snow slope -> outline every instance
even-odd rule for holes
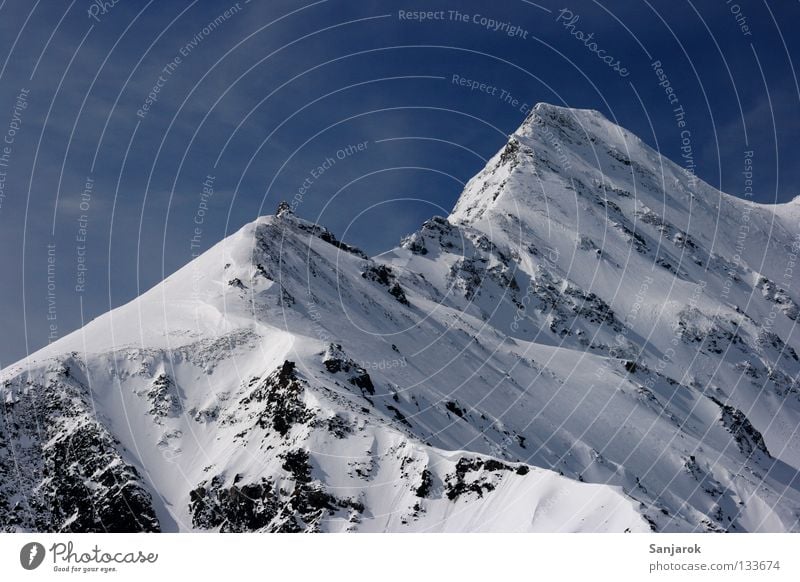
[[[434,217],[393,250],[372,259],[285,207],[242,228],[151,290],[0,373],[0,524],[5,530],[68,531],[194,530],[255,531],[796,531],[800,528],[800,436],[798,294],[786,272],[800,244],[797,203],[763,207],[721,193],[694,178],[597,112],[539,104],[482,172],[470,181],[449,218]]]

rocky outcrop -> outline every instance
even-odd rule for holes
[[[75,532],[154,532],[160,529],[151,498],[138,470],[129,462],[119,443],[94,415],[86,386],[72,376],[69,367],[60,367],[47,373],[45,383],[27,382],[20,378],[15,382],[7,382],[0,390],[3,412],[0,416],[0,531]]]

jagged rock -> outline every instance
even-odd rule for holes
[[[761,452],[770,460],[772,457],[767,448],[762,435],[759,431],[755,429],[749,420],[741,410],[726,404],[715,398],[710,397],[721,409],[721,422],[733,437],[741,453],[745,455],[750,456],[757,452]]]
[[[330,344],[323,356],[323,362],[328,372],[335,374],[341,372],[348,374],[347,382],[362,389],[363,392],[371,395],[375,395],[375,388],[369,375],[365,369],[346,356],[340,344]]]
[[[149,413],[156,418],[175,417],[179,415],[181,411],[181,403],[177,388],[174,382],[167,374],[162,372],[154,379],[146,393],[146,397],[150,403],[150,408]]]
[[[269,375],[262,381],[246,396],[240,400],[240,407],[247,416],[255,420],[256,426],[263,429],[271,429],[277,431],[280,435],[285,437],[294,425],[308,422],[314,417],[313,412],[307,408],[302,399],[304,388],[302,381],[297,377],[294,362],[286,360],[280,367]]]
[[[7,396],[0,421],[0,531],[79,532],[155,532],[161,529],[149,496],[138,470],[124,459],[124,453],[118,441],[95,419],[88,392],[82,384],[65,372],[51,377],[46,384],[6,385]]]
[[[399,302],[404,305],[408,306],[409,302],[402,288],[398,282],[390,267],[382,264],[374,265],[370,264],[365,266],[361,276],[368,280],[373,281],[383,286],[388,288],[388,292]]]

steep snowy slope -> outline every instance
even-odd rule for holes
[[[647,529],[619,488],[582,484],[521,462],[503,462],[471,450],[441,450],[424,443],[400,410],[410,404],[395,385],[375,381],[334,342],[333,329],[378,322],[385,331],[409,326],[415,313],[386,268],[333,238],[327,231],[284,212],[278,217],[265,217],[247,226],[137,300],[93,321],[83,330],[50,346],[25,363],[4,370],[0,505],[5,529],[86,531],[218,529],[225,531],[553,530],[581,531]],[[374,339],[356,331],[349,341],[359,350]],[[433,423],[446,427],[449,413],[442,409]]]
[[[441,531],[795,531],[800,529],[800,434],[798,295],[785,275],[800,242],[797,205],[758,206],[722,194],[692,177],[598,113],[541,104],[467,188],[449,218],[433,217],[396,249],[373,259],[281,206],[276,214],[250,223],[148,292],[0,373],[0,525],[6,530]]]

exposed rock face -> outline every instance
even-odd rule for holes
[[[375,395],[375,388],[369,375],[366,370],[344,354],[340,344],[331,344],[323,356],[323,363],[327,371],[332,374],[336,374],[340,372],[347,374],[347,382],[361,389],[364,394]]]
[[[238,414],[255,421],[255,426],[264,429],[272,429],[278,432],[281,436],[285,436],[294,425],[308,422],[313,416],[312,412],[307,408],[302,399],[303,387],[295,372],[295,363],[287,360],[276,370],[259,383],[253,391],[239,401]]]
[[[149,493],[137,469],[126,461],[119,443],[95,417],[86,387],[71,375],[71,367],[62,367],[48,372],[44,384],[19,380],[4,383],[3,414],[0,418],[0,525],[3,531],[28,530],[46,532],[147,532],[160,531]]]
[[[749,420],[742,411],[731,406],[722,404],[719,400],[712,398],[721,408],[721,422],[732,435],[741,452],[749,457],[761,452],[768,459],[772,458],[767,448],[762,435],[759,431],[755,429]]]
[[[222,532],[239,532],[256,531],[289,533],[302,532],[310,533],[320,531],[322,521],[339,515],[355,524],[365,507],[359,501],[338,498],[325,489],[322,483],[312,480],[308,453],[302,449],[285,452],[283,467],[293,483],[277,489],[271,479],[262,478],[259,483],[240,484],[238,474],[227,487],[222,476],[216,476],[209,482],[204,482],[190,492],[190,508],[194,526],[201,529],[217,529]]]

